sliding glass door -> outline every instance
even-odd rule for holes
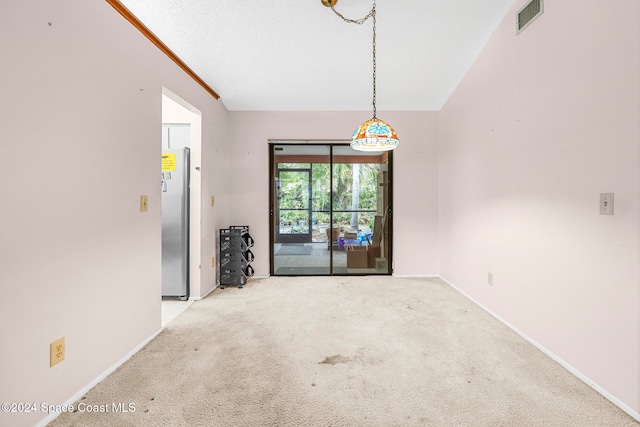
[[[372,153],[355,151],[347,143],[270,143],[270,229],[271,275],[337,275],[391,274],[391,259],[391,153]]]

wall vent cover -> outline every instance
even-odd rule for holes
[[[521,32],[528,26],[538,17],[543,13],[543,0],[532,0],[524,6],[517,14],[517,35]]]

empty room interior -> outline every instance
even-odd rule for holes
[[[313,355],[313,370],[349,369],[346,381],[357,381],[358,368],[386,366],[393,343],[368,327],[353,332],[366,311],[380,326],[405,321],[388,308],[399,303],[416,335],[438,318],[425,301],[435,294],[493,321],[557,365],[618,412],[621,426],[640,422],[640,3],[636,0],[586,1],[570,0],[414,1],[326,0],[288,0],[260,6],[246,2],[187,2],[135,0],[0,0],[0,114],[4,136],[0,144],[5,176],[0,185],[1,301],[0,425],[46,425],[85,395],[156,342],[170,342],[171,324],[162,321],[164,302],[180,306],[175,330],[191,328],[180,320],[200,311],[219,329],[234,323],[233,306],[248,326],[225,338],[232,346],[261,338],[263,324],[250,310],[268,310],[291,337],[329,339],[328,329],[312,329],[309,322],[322,322],[322,314],[340,318],[354,341],[371,335],[379,347],[347,348],[316,356],[312,345],[300,351]],[[410,412],[399,419],[380,402],[380,417],[368,424],[365,410],[341,408],[345,419],[320,414],[318,425],[472,425],[448,415],[450,423]],[[365,151],[355,143],[358,126],[373,116],[393,127],[397,148]],[[242,278],[228,277],[223,244],[240,229],[247,233]],[[314,425],[310,417],[286,413],[330,383],[309,379],[310,391],[300,392],[270,425]],[[170,234],[181,247],[180,271],[172,277],[165,256]],[[128,425],[162,424],[137,405]],[[379,308],[369,312],[370,288],[389,293]],[[171,196],[180,201],[175,210],[181,229],[166,224]],[[438,400],[427,388],[406,389],[409,403],[423,395]],[[438,352],[437,338],[415,351],[427,358]],[[307,301],[306,313],[292,315],[288,309]],[[287,329],[289,313],[302,329]],[[187,418],[169,418],[174,425],[190,425]],[[500,415],[533,426],[518,415]],[[325,286],[337,299],[318,294]],[[349,22],[367,17],[360,26]],[[267,308],[263,298],[275,298]]]

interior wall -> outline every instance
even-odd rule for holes
[[[256,243],[253,250],[256,260],[252,263],[258,276],[269,275],[269,186],[268,143],[269,139],[288,140],[349,140],[355,128],[371,116],[371,112],[230,112],[231,148],[231,179],[229,183],[229,219],[233,224],[249,225]],[[383,112],[378,115],[393,126],[400,138],[400,147],[394,151],[394,168],[393,197],[394,209],[393,242],[394,274],[437,275],[438,259],[438,194],[437,112]]]
[[[3,137],[0,142],[4,179],[0,181],[0,276],[0,322],[4,352],[0,366],[0,401],[62,404],[75,396],[160,330],[161,268],[160,175],[161,133],[161,94],[165,86],[202,112],[203,144],[201,169],[203,194],[219,193],[224,204],[224,185],[218,182],[225,164],[217,155],[227,141],[228,116],[224,106],[201,88],[104,1],[61,0],[57,1],[0,2],[0,55],[4,65],[0,82],[0,115]],[[31,426],[48,416],[40,411],[34,413],[0,414],[0,425]],[[203,214],[202,241],[211,257],[216,251],[210,239],[221,211],[215,214],[213,207]],[[66,358],[53,368],[49,368],[49,343],[66,336]],[[213,268],[202,272],[202,282],[215,283]],[[148,195],[148,212],[140,213],[140,195]]]
[[[518,36],[515,30],[515,13],[527,2],[518,0],[440,113],[440,271],[445,278],[565,362],[628,410],[639,411],[638,333],[639,317],[639,167],[640,67],[640,3],[634,0],[616,0],[604,3],[592,0],[545,1],[544,13]],[[599,215],[599,193],[615,192],[615,215]],[[488,285],[488,272],[493,273],[493,286]]]
[[[193,293],[190,299],[200,299],[214,290],[218,282],[215,263],[218,252],[218,229],[228,226],[229,182],[232,177],[229,164],[230,152],[230,135],[229,114],[221,101],[214,104],[215,110],[202,116],[203,142],[201,149],[200,179],[201,191],[200,207],[191,207],[200,211],[200,266],[200,285],[199,294]]]

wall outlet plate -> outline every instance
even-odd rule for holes
[[[55,341],[50,344],[50,368],[62,361],[65,357],[65,336]]]
[[[148,196],[146,195],[141,195],[140,198],[140,212],[147,212],[148,210]]]
[[[490,272],[488,274],[488,284],[489,286],[493,286],[493,274],[494,273]]]
[[[211,196],[211,205],[213,208],[214,204],[214,196]]]
[[[614,215],[614,193],[600,193],[600,215]]]

